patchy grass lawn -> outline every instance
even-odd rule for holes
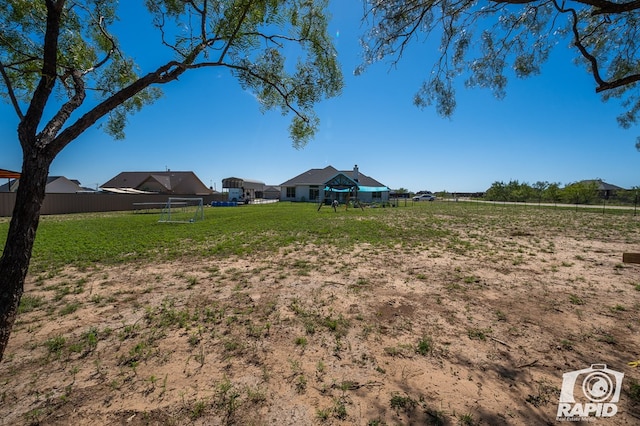
[[[312,204],[282,204],[206,209],[206,221],[189,224],[159,224],[155,215],[124,213],[43,217],[19,317],[0,369],[0,424],[234,424],[251,425],[540,424],[555,422],[563,373],[602,363],[625,374],[617,414],[605,421],[611,425],[636,423],[640,417],[639,370],[626,363],[640,358],[640,267],[621,263],[623,251],[640,251],[640,219],[627,212],[583,211],[485,204],[436,202],[396,208],[319,210]],[[0,223],[0,235],[6,235],[7,220]]]

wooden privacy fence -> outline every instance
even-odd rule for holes
[[[58,194],[54,193],[46,194],[42,208],[41,213],[42,215],[94,212],[123,211],[134,210],[135,205],[139,205],[142,203],[165,203],[170,196],[191,197],[203,198],[204,204],[208,205],[213,201],[222,201],[226,194],[200,195],[192,195],[182,194],[178,195],[156,194],[118,194],[96,193]],[[16,193],[0,193],[0,217],[11,217],[16,197]]]

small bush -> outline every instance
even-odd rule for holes
[[[432,352],[433,348],[433,343],[431,338],[427,336],[425,336],[419,340],[417,345],[416,352],[421,355],[425,356]]]
[[[570,295],[569,296],[569,300],[571,304],[578,305],[583,305],[585,304],[584,300],[577,296],[577,295],[572,294]]]
[[[60,315],[68,315],[75,312],[81,306],[79,302],[74,302],[66,304],[60,311]]]
[[[397,411],[403,410],[407,412],[411,411],[417,404],[415,400],[408,396],[401,396],[395,393],[390,400],[390,404],[391,408]]]
[[[45,346],[50,354],[54,354],[59,355],[63,350],[66,343],[66,339],[62,336],[54,336],[45,341]]]
[[[483,329],[473,328],[468,330],[468,337],[473,340],[486,340],[487,334],[489,334],[491,330]]]

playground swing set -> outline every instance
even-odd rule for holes
[[[385,187],[373,187],[360,185],[357,178],[353,179],[342,173],[341,172],[325,183],[323,194],[319,202],[318,211],[320,210],[327,200],[331,200],[331,205],[335,212],[340,204],[339,197],[345,206],[345,211],[351,205],[356,208],[358,207],[364,210],[364,205],[358,197],[358,192],[380,192],[389,190]]]

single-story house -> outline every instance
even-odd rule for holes
[[[360,172],[357,165],[352,170],[340,171],[331,166],[320,169],[311,169],[279,185],[281,189],[280,201],[301,201],[320,202],[326,199],[336,199],[343,204],[348,198],[356,197],[361,202],[388,202],[390,189],[375,179]]]
[[[101,189],[106,192],[125,193],[154,193],[172,195],[209,195],[213,193],[212,189],[207,187],[192,171],[166,171],[164,172],[122,172],[102,185]]]
[[[86,188],[83,188],[78,180],[70,180],[63,176],[49,176],[47,179],[47,183],[45,187],[45,193],[74,193],[87,192],[92,191]],[[19,178],[0,186],[0,192],[16,192],[20,181]]]

